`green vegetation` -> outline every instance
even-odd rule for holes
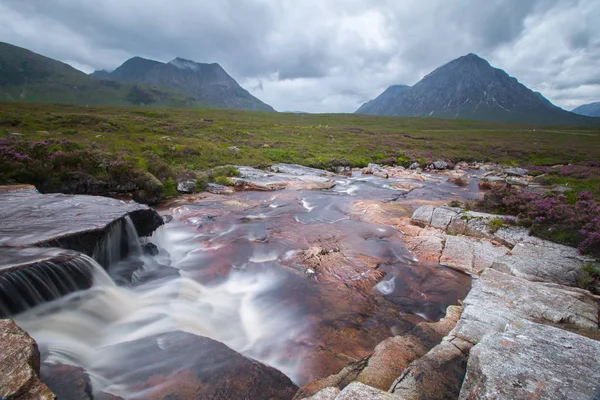
[[[493,218],[488,222],[488,226],[490,233],[494,234],[495,233],[501,228],[504,226],[504,222],[501,219],[497,218]]]
[[[581,269],[578,279],[577,283],[579,287],[588,290],[600,295],[600,265],[589,262],[584,265]]]
[[[96,185],[110,181],[124,191],[131,180],[145,182],[147,191],[155,193],[158,185],[161,198],[174,192],[172,181],[187,177],[200,179],[199,186],[220,176],[227,177],[234,176],[230,170],[206,174],[209,169],[224,165],[246,165],[262,167],[279,162],[291,162],[319,168],[342,166],[362,167],[371,162],[406,165],[414,161],[428,163],[439,159],[452,163],[459,161],[489,161],[517,165],[547,165],[572,163],[584,165],[586,160],[600,160],[600,128],[546,128],[472,121],[383,117],[349,114],[297,114],[208,109],[177,109],[134,107],[98,107],[21,103],[0,103],[0,183],[34,183],[43,190],[66,190],[65,182],[75,180],[81,174],[95,178],[89,184],[101,194],[104,189]],[[580,179],[572,174],[556,178]],[[590,176],[592,183],[598,178]]]

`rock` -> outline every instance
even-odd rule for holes
[[[414,170],[418,169],[420,166],[421,165],[417,162],[412,163],[409,167],[409,169]]]
[[[532,237],[528,237],[525,241],[516,245],[509,254],[496,260],[493,264],[494,269],[519,277],[534,281],[541,281],[552,282],[565,285],[576,286],[578,278],[581,272],[581,268],[586,262],[590,262],[591,259],[580,255],[576,249],[544,240]]]
[[[78,400],[92,400],[95,398],[92,394],[92,387],[90,379],[87,373],[82,368],[58,363],[60,364],[46,364],[42,366],[40,375],[41,379],[52,391],[59,399]]]
[[[373,172],[373,176],[384,179],[388,179],[388,172],[385,170],[381,170],[383,171],[377,171]]]
[[[314,381],[300,389],[297,395],[298,398],[307,397],[327,387],[334,387],[342,390],[353,381],[359,382],[386,391],[394,381],[411,362],[423,356],[453,329],[460,315],[461,307],[449,306],[446,317],[435,323],[422,322],[418,324],[410,331],[404,334],[386,339],[377,345],[371,355],[357,362],[348,364],[338,373],[322,379]]]
[[[530,184],[526,181],[521,179],[513,178],[508,177],[508,178],[505,179],[506,183],[512,185],[517,186],[521,186],[525,187],[529,185]]]
[[[528,175],[529,171],[523,168],[516,167],[512,167],[504,170],[505,173],[510,176],[515,176],[522,177]]]
[[[424,187],[424,185],[419,183],[413,182],[392,182],[388,185],[395,189],[403,191],[407,193],[408,193],[415,189],[422,188]]]
[[[78,252],[55,248],[20,248],[0,247],[0,317],[9,317],[40,303],[53,300],[69,293],[92,287],[95,268],[99,268],[93,261]]]
[[[237,166],[239,173],[239,177],[230,179],[234,182],[236,188],[243,190],[281,190],[287,188],[301,190],[309,190],[328,189],[335,186],[335,182],[331,179],[320,174],[325,173],[331,175],[331,173],[324,171],[317,173],[320,175],[305,175],[300,170],[305,171],[306,167],[297,166],[299,169],[292,165],[286,164],[279,164],[274,167],[280,170],[285,170],[289,173],[271,173],[259,170],[254,168],[242,166]]]
[[[457,208],[443,206],[441,207],[437,207],[433,210],[430,222],[431,226],[442,230],[446,230],[454,218],[458,215],[461,210]]]
[[[237,153],[241,150],[236,146],[230,146],[229,148],[228,146],[228,151],[232,152],[233,153]]]
[[[565,324],[585,329],[598,329],[598,304],[590,297],[589,292],[559,286],[533,282],[506,274],[489,268],[483,272],[478,280],[474,281],[473,287],[463,302],[464,307],[462,315],[456,326],[450,334],[472,343],[477,343],[487,334],[491,332],[502,332],[509,323],[525,319],[535,322],[550,324]]]
[[[334,175],[330,172],[325,170],[308,167],[296,164],[289,164],[281,163],[271,166],[269,169],[274,172],[291,175],[300,176],[313,176],[330,177]]]
[[[509,249],[500,245],[496,245],[484,240],[480,240],[468,237],[447,235],[443,251],[440,260],[440,264],[472,274],[478,275],[485,269],[491,267],[496,259],[508,253]]]
[[[487,190],[492,188],[493,187],[505,186],[506,182],[505,178],[496,176],[490,176],[486,177],[482,177],[479,182],[478,186],[480,190]]]
[[[0,191],[0,245],[12,247],[39,246],[54,246],[79,251],[91,256],[101,238],[108,233],[110,227],[128,215],[140,236],[148,236],[163,223],[156,211],[145,205],[98,196],[51,194],[41,194],[37,192],[27,191],[6,192]]]
[[[46,385],[41,382],[39,378],[40,362],[39,353],[36,342],[12,320],[0,320],[0,398],[7,399],[32,400],[53,400],[57,398]]]
[[[177,182],[177,191],[181,193],[195,193],[197,190],[197,183],[195,180],[189,179],[190,180],[185,180]]]
[[[14,136],[22,136],[22,134],[18,132],[12,132],[10,133],[9,134],[9,135]]]
[[[488,335],[471,350],[468,363],[466,376],[461,390],[459,399],[465,400],[469,399],[596,399],[600,397],[600,342],[556,328],[521,320],[510,324],[501,332]]]
[[[104,371],[104,376],[113,384],[106,390],[118,394],[118,390],[139,390],[138,394],[125,397],[147,400],[170,399],[261,399],[291,399],[298,388],[282,373],[257,361],[247,358],[215,340],[179,331],[175,331],[106,347],[105,352],[114,358],[110,371]],[[129,356],[133,351],[137,357]]]
[[[441,236],[437,236],[426,234],[422,236],[403,236],[403,240],[409,250],[417,254],[419,262],[430,262],[439,263],[444,246],[444,238]]]
[[[440,161],[436,161],[429,165],[429,169],[436,170],[443,170],[447,169],[448,165],[446,162]]]
[[[458,338],[452,337],[444,340],[421,358],[411,363],[393,383],[389,390],[404,400],[442,400],[458,398],[465,375],[469,351],[473,344]]]
[[[411,222],[419,226],[424,227],[430,225],[431,220],[433,215],[433,211],[434,211],[436,207],[429,205],[423,205],[416,209],[413,214],[411,218]]]
[[[349,166],[343,167],[345,166],[336,166],[335,169],[336,174],[350,176],[352,173],[352,171],[350,167]]]
[[[305,400],[335,400],[337,395],[340,393],[340,389],[332,387],[329,387],[322,390],[310,397],[306,398],[303,399]]]
[[[373,163],[369,163],[367,167],[362,169],[362,173],[365,174],[373,174],[377,172],[384,172],[385,170],[383,167],[378,164]]]
[[[374,388],[358,382],[353,382],[344,389],[334,400],[401,400],[398,396]]]

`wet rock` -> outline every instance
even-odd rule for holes
[[[377,171],[373,172],[373,176],[384,179],[388,179],[389,176],[387,171],[385,170],[381,170],[383,171]]]
[[[177,191],[181,193],[194,193],[196,192],[197,182],[194,180],[189,180],[179,181],[177,184]]]
[[[478,275],[485,269],[491,267],[495,260],[509,252],[509,249],[500,245],[495,245],[490,242],[463,236],[458,236],[446,235],[444,248],[440,260],[440,264],[450,267],[472,274]]]
[[[395,189],[403,191],[409,194],[412,190],[425,187],[423,186],[425,185],[415,182],[391,182],[389,185]]]
[[[325,176],[317,175],[307,175],[295,168],[295,166],[286,164],[278,164],[275,168],[288,171],[287,173],[271,173],[249,167],[242,166],[238,166],[239,176],[231,179],[234,183],[236,188],[244,190],[264,190],[268,191],[275,190],[281,190],[285,188],[311,190],[328,189],[334,186],[335,182],[331,179]],[[332,174],[326,171],[321,171],[324,173]],[[303,171],[305,167],[301,167]]]
[[[548,399],[552,398],[569,399],[596,399],[600,397],[600,342],[556,328],[521,320],[508,324],[503,331],[489,335],[471,349],[465,378],[459,399]]]
[[[154,210],[147,206],[131,202],[125,202],[110,198],[95,196],[79,195],[45,194],[25,190],[13,192],[0,192],[0,244],[13,247],[34,246],[52,246],[76,250],[91,256],[100,238],[107,233],[110,226],[129,215],[140,236],[147,236],[162,224],[162,219]]]
[[[506,168],[504,171],[507,175],[512,176],[522,177],[528,175],[529,171],[523,168],[516,167],[512,167],[510,168]]]
[[[448,168],[448,164],[446,162],[440,161],[436,161],[429,165],[429,169],[436,170],[444,170]]]
[[[598,329],[598,305],[588,292],[559,286],[533,282],[496,271],[492,269],[488,269],[474,282],[473,287],[463,302],[464,308],[462,315],[451,335],[456,336],[472,343],[477,343],[487,334],[491,332],[502,332],[509,323],[524,319],[547,324],[566,324],[575,326],[585,329]]]
[[[309,396],[327,387],[334,387],[342,390],[353,381],[359,382],[386,391],[394,381],[411,362],[423,356],[453,329],[460,315],[460,307],[450,306],[446,317],[435,323],[422,322],[418,324],[411,330],[404,334],[386,339],[377,345],[371,355],[357,362],[348,364],[338,373],[312,382],[300,389],[296,397],[300,398]]]
[[[394,382],[389,391],[398,395],[404,400],[449,400],[458,398],[465,375],[469,351],[473,344],[452,336],[444,340],[421,358],[411,363]]]
[[[0,320],[0,397],[8,399],[37,400],[53,400],[57,398],[48,387],[39,380],[40,362],[39,354],[36,343],[27,333],[17,326],[15,322],[11,320]]]
[[[38,304],[55,299],[67,294],[92,287],[94,267],[99,268],[88,258],[77,252],[68,250],[53,248],[16,248],[0,247],[0,317],[9,317]]]
[[[577,284],[577,279],[581,272],[581,267],[587,262],[591,261],[589,257],[581,256],[575,248],[569,247],[533,237],[529,237],[524,241],[519,243],[512,249],[510,254],[497,259],[493,264],[493,268],[512,275],[534,281],[544,281],[573,286]]]
[[[334,175],[331,172],[324,170],[308,167],[296,164],[289,164],[281,163],[271,166],[269,169],[274,172],[291,175],[300,176],[313,176],[330,177]],[[349,167],[341,167],[345,170],[349,170]]]
[[[414,170],[418,169],[420,166],[420,164],[416,162],[412,163],[409,167],[409,169]]]
[[[58,363],[60,364],[46,364],[42,366],[40,375],[41,379],[52,391],[59,399],[78,400],[93,400],[91,380],[88,375],[82,368]]]
[[[162,400],[178,398],[183,399],[195,398],[202,399],[257,399],[291,399],[297,390],[296,386],[282,373],[257,361],[245,357],[221,343],[211,339],[179,331],[175,331],[130,342],[116,344],[105,349],[115,358],[110,371],[104,371],[104,375],[113,383],[106,391],[118,394],[118,388],[129,392],[124,397],[129,399]],[[128,356],[133,352],[138,355],[134,358]]]
[[[214,183],[207,183],[206,187],[206,191],[213,194],[218,194],[233,193],[233,189],[232,188],[227,186]]]

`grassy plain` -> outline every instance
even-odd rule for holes
[[[374,162],[408,166],[412,161],[427,162],[439,159],[451,162],[463,161],[492,161],[511,165],[540,166],[571,163],[584,165],[600,160],[600,128],[578,127],[547,127],[458,120],[372,116],[349,114],[308,114],[272,113],[209,109],[170,109],[135,107],[95,107],[23,103],[0,103],[0,137],[5,147],[34,158],[32,143],[42,142],[48,147],[38,158],[61,152],[77,151],[83,156],[89,152],[100,156],[107,165],[123,163],[132,168],[150,172],[163,183],[182,174],[228,164],[248,165],[261,167],[280,162],[296,163],[323,168],[345,165],[359,167]],[[0,169],[0,182],[34,183],[30,174],[10,173],[5,165],[10,156],[0,154],[0,161],[6,167]],[[586,180],[572,179],[595,193],[600,193],[600,176],[590,176]],[[85,167],[84,171],[92,176],[106,174],[110,167],[95,169]],[[170,171],[160,174],[153,171],[159,166]],[[65,169],[55,163],[44,167],[51,169]],[[568,177],[554,177],[564,183],[570,182]],[[78,168],[76,160],[70,160],[74,168]]]

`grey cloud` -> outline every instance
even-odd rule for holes
[[[202,62],[218,62],[236,79],[260,98],[278,109],[330,112],[351,112],[363,102],[374,97],[392,83],[413,84],[433,69],[452,59],[470,52],[477,53],[560,105],[570,105],[600,99],[598,64],[600,60],[600,3],[596,0],[429,0],[382,0],[375,2],[368,0],[222,0],[137,0],[1,0],[0,5],[0,39],[73,64],[80,69],[112,69],[134,55],[165,61],[180,57]]]

